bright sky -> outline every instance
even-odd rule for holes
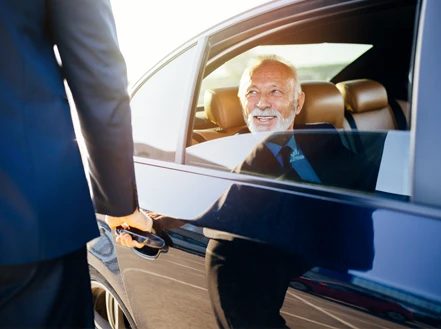
[[[167,1],[133,0],[111,0],[113,10],[117,26],[119,40],[121,49],[127,62],[129,80],[132,84],[146,71],[173,50],[194,36],[212,26],[230,17],[268,1],[264,0],[242,0],[238,1],[226,0],[222,1],[202,0],[188,0],[184,1],[176,0]]]

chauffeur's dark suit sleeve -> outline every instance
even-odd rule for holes
[[[133,159],[133,144],[131,126],[131,118],[127,88],[127,76],[125,62],[119,49],[114,20],[109,0],[48,0],[47,5],[47,13],[54,44],[58,47],[62,63],[64,75],[72,92],[89,156],[90,175],[94,202],[96,212],[116,216],[132,214],[137,205]]]

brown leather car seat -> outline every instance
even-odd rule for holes
[[[237,95],[238,87],[229,87],[210,90],[206,90],[204,97],[204,107],[207,118],[219,127],[194,131],[193,138],[200,142],[226,136],[234,135],[246,126],[243,116],[241,103]],[[344,101],[341,94],[334,84],[324,81],[309,81],[302,83],[302,89],[305,93],[305,102],[302,110],[295,120],[295,124],[301,124],[325,122],[331,124],[338,129],[343,128],[344,124]]]
[[[243,116],[240,101],[237,95],[238,89],[237,87],[229,87],[225,88],[221,88],[205,91],[204,98],[204,109],[206,117],[218,127],[212,128],[195,130],[192,137],[200,141],[200,139],[209,140],[217,138],[230,136],[236,134],[238,131],[246,126]]]
[[[339,91],[333,83],[324,81],[309,81],[301,83],[302,90],[305,94],[305,102],[301,111],[295,119],[295,124],[303,124],[323,122],[331,124],[338,129],[343,128],[344,124],[344,100]]]
[[[361,131],[390,130],[397,130],[397,124],[394,118],[394,115],[388,103],[388,98],[386,90],[382,84],[376,81],[367,79],[358,79],[337,83],[336,86],[340,91],[345,101],[345,107],[352,117],[355,124],[355,127],[346,122],[344,129],[357,129]]]

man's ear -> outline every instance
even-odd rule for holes
[[[301,92],[298,97],[296,110],[295,112],[297,116],[301,111],[303,107],[305,100],[305,93],[303,92]]]

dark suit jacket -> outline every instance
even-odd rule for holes
[[[341,270],[351,269],[366,270],[371,269],[374,256],[372,215],[373,209],[354,206],[301,195],[243,185],[233,184],[208,210],[196,218],[194,224],[258,241],[303,257],[316,266],[323,266]],[[354,154],[343,146],[337,133],[333,130],[326,132],[316,131],[295,133],[296,141],[318,176],[323,185],[340,187],[373,192],[379,169],[365,160],[363,156]],[[258,145],[236,169],[237,172],[281,179],[302,180],[294,171],[286,172],[265,145],[265,141]],[[206,230],[206,235],[211,238],[228,239],[228,234]],[[270,140],[281,138],[287,141],[293,132],[271,135]]]
[[[44,0],[5,0],[0,2],[0,248],[0,264],[17,264],[39,261],[56,257],[78,249],[98,234],[94,211],[116,216],[126,215],[133,212],[137,204],[134,186],[133,147],[125,64],[118,47],[114,22],[109,0],[84,0],[66,1]],[[88,149],[94,205],[92,203],[74,131],[68,102],[63,82],[66,78],[73,95]],[[55,44],[58,48],[63,66],[58,65],[53,49]]]
[[[285,180],[302,181],[299,175],[293,170],[287,172],[280,164],[268,148],[265,143],[269,141],[275,142],[282,145],[294,134],[297,147],[301,149],[305,157],[308,161],[320,180],[320,185],[344,188],[361,191],[373,192],[375,189],[379,167],[369,162],[363,154],[357,154],[347,149],[343,144],[338,133],[335,129],[320,130],[314,129],[312,130],[295,130],[292,132],[277,133],[272,135],[262,142],[257,145],[247,157],[234,171],[236,172],[269,177]]]

